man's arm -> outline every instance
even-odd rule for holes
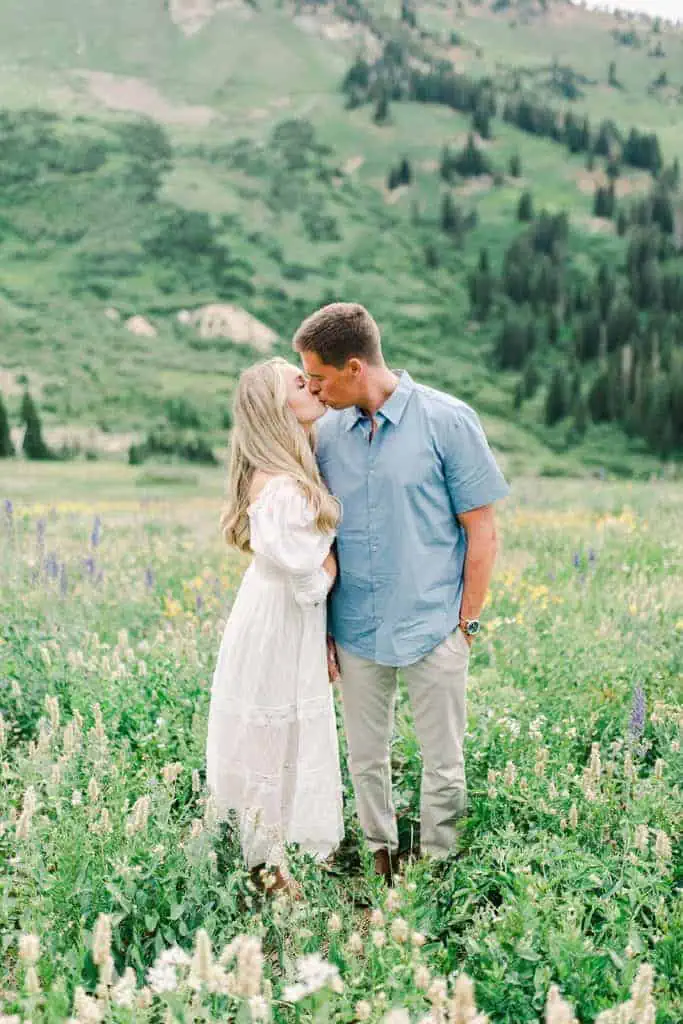
[[[458,514],[457,518],[465,531],[467,539],[467,548],[464,566],[463,593],[460,615],[460,620],[479,619],[483,607],[497,553],[497,537],[494,508],[491,504]],[[473,639],[466,636],[469,644]]]

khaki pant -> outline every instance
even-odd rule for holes
[[[466,723],[466,689],[470,647],[461,631],[457,629],[440,644],[416,663],[401,668],[401,674],[406,683],[423,760],[421,795],[421,852],[436,857],[445,857],[453,848],[457,840],[456,822],[466,811],[466,785],[463,748]],[[387,847],[394,852],[398,846],[398,833],[392,796],[390,755],[398,670],[363,659],[339,647],[338,651],[341,674],[341,689],[350,767],[360,822],[371,850]]]

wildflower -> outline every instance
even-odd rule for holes
[[[671,741],[671,748],[670,748],[673,753],[678,753],[681,749],[679,740],[676,739]]]
[[[151,798],[147,795],[142,795],[134,804],[126,825],[126,833],[130,836],[138,832],[144,831],[147,826],[150,810]]]
[[[198,769],[193,769],[192,774],[192,792],[196,793],[200,792],[201,788],[200,774]]]
[[[162,768],[162,775],[165,783],[171,785],[177,780],[182,771],[183,767],[182,763],[178,762],[174,762],[167,765]]]
[[[379,908],[374,908],[371,913],[370,918],[370,922],[373,926],[378,927],[383,927],[385,921],[384,916],[382,912]]]
[[[649,830],[647,825],[643,824],[639,824],[636,828],[634,843],[636,849],[640,852],[646,852],[648,847],[648,838]]]
[[[397,1009],[393,1009],[386,1014],[383,1019],[382,1024],[410,1024],[410,1019],[408,1011],[402,1008]]]
[[[654,1024],[655,1020],[656,1010],[652,995],[654,975],[653,967],[646,963],[642,963],[639,969],[631,989],[632,1017],[634,1024]]]
[[[444,978],[440,977],[436,977],[431,982],[427,991],[427,996],[433,1007],[437,1008],[445,1006],[447,999],[447,984]]]
[[[419,932],[414,931],[411,936],[411,941],[412,945],[418,948],[423,946],[426,941],[425,935]]]
[[[427,966],[423,964],[418,964],[415,968],[413,978],[415,986],[418,990],[424,991],[428,991],[431,981],[431,974]]]
[[[191,965],[191,971],[199,985],[204,984],[208,985],[212,981],[213,963],[213,957],[210,940],[207,932],[203,929],[199,929],[196,934],[194,954]]]
[[[641,737],[644,730],[646,715],[646,698],[645,693],[640,683],[637,683],[633,692],[631,715],[629,725],[629,732],[633,740],[637,740]]]
[[[634,778],[635,774],[632,753],[628,750],[624,753],[624,775],[626,779],[631,780]]]
[[[19,944],[19,958],[28,966],[34,966],[37,962],[40,956],[40,941],[38,936],[31,933],[20,935]]]
[[[360,934],[356,930],[350,934],[346,944],[347,951],[353,955],[360,954],[363,950],[363,940]]]
[[[571,806],[569,814],[569,824],[573,831],[576,829],[578,824],[578,811],[575,801]]]
[[[98,916],[95,927],[93,937],[92,957],[95,964],[101,967],[109,957],[111,952],[111,916],[102,913]]]
[[[452,1024],[473,1024],[481,1019],[477,1014],[477,1010],[474,998],[474,985],[468,975],[463,972],[456,978],[453,995],[449,1007],[449,1019]]]
[[[601,773],[600,743],[593,743],[591,746],[590,769],[591,774],[596,782],[600,779]]]
[[[395,942],[402,944],[407,942],[410,936],[410,930],[406,921],[402,918],[397,918],[390,924],[390,933]]]
[[[657,830],[655,845],[655,853],[657,858],[661,860],[667,860],[671,859],[672,853],[672,849],[669,837],[663,830]]]
[[[74,790],[72,794],[71,803],[73,807],[80,806],[82,803],[82,792],[79,790]]]
[[[326,987],[330,987],[339,980],[338,968],[324,959],[320,954],[314,953],[299,959],[296,963],[297,983],[286,987],[283,991],[283,999],[288,1002],[298,1002],[302,999],[319,991]]]
[[[539,746],[536,750],[536,759],[534,769],[534,774],[540,778],[544,776],[548,758],[548,748],[544,746]]]
[[[386,901],[385,903],[387,911],[391,913],[399,909],[401,904],[401,898],[399,892],[395,889],[390,889],[387,895]]]
[[[31,815],[24,810],[17,821],[15,833],[17,840],[25,840],[29,838],[31,827]]]
[[[517,772],[516,766],[512,761],[508,760],[505,769],[503,778],[506,785],[511,787],[514,783],[516,778]]]
[[[59,701],[57,696],[46,695],[45,700],[45,705],[48,713],[53,731],[55,731],[59,728],[60,720],[60,716]]]
[[[270,1017],[270,1007],[268,1001],[261,995],[254,995],[249,1000],[249,1008],[252,1022],[267,1022]]]
[[[79,1024],[100,1024],[104,1015],[104,1007],[99,1004],[96,1000],[86,994],[82,987],[78,986],[75,991],[74,996],[74,1015]]]
[[[176,969],[174,964],[161,962],[158,958],[154,965],[147,971],[147,981],[150,989],[153,993],[158,995],[167,992],[171,992],[176,990],[178,985],[178,979]]]
[[[545,1016],[546,1024],[577,1024],[573,1011],[569,1003],[563,999],[557,985],[551,985],[547,998],[545,1012]]]
[[[369,1020],[372,1012],[372,1006],[367,1000],[359,1000],[356,1004],[354,1009],[356,1020],[362,1022]]]
[[[124,974],[114,986],[111,993],[112,1002],[117,1006],[128,1009],[132,1009],[134,1005],[136,992],[136,977],[133,968],[129,966],[125,970]]]
[[[342,928],[342,921],[338,914],[333,913],[328,917],[327,928],[329,934],[336,934],[340,932]]]
[[[386,940],[386,935],[384,931],[378,929],[371,932],[371,940],[375,948],[379,949],[385,946]]]
[[[654,773],[654,777],[660,781],[663,777],[664,761],[660,758],[655,760]]]
[[[87,790],[89,799],[92,804],[96,804],[98,802],[100,795],[100,789],[99,785],[94,777],[91,777]]]

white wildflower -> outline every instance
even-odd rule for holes
[[[159,958],[152,967],[147,971],[147,980],[150,990],[155,994],[161,994],[165,992],[172,992],[176,990],[178,985],[178,979],[175,966],[171,963],[167,963],[161,962]]]
[[[248,1004],[252,1022],[267,1022],[270,1018],[270,1006],[268,1001],[261,995],[253,995],[249,1000]]]
[[[359,955],[363,950],[364,946],[362,937],[356,930],[350,934],[346,944],[347,951],[353,955]]]
[[[392,921],[390,927],[390,933],[393,940],[400,944],[406,943],[410,936],[410,929],[407,923],[404,919],[399,917]]]
[[[19,943],[19,958],[28,966],[36,964],[40,956],[40,940],[38,936],[32,933],[27,933],[20,936]]]
[[[418,990],[427,991],[431,983],[431,973],[427,966],[423,964],[418,964],[415,968],[413,978],[415,986]]]
[[[103,966],[110,956],[111,950],[111,916],[103,913],[98,916],[93,935],[92,955],[93,961],[97,966]]]
[[[507,786],[512,786],[515,782],[517,774],[517,770],[515,764],[510,760],[508,760],[503,774],[504,781]]]
[[[372,1006],[367,1000],[359,1000],[356,1004],[354,1009],[356,1020],[362,1022],[369,1020],[372,1013]]]
[[[577,1024],[572,1008],[568,1002],[564,1000],[560,993],[558,986],[554,984],[549,989],[546,1003],[545,1014],[545,1018],[546,1024]]]
[[[636,849],[640,852],[646,852],[648,848],[648,842],[649,830],[647,825],[643,824],[639,824],[636,828],[634,842]]]
[[[325,988],[336,986],[339,980],[339,972],[337,967],[326,960],[317,952],[298,959],[296,963],[297,983],[284,989],[283,998],[289,1002],[296,1002]]]
[[[75,1016],[79,1024],[100,1024],[104,1015],[104,1007],[93,998],[85,993],[84,989],[79,986],[75,989],[74,998],[74,1010]]]
[[[376,929],[371,932],[371,940],[373,945],[378,949],[383,948],[386,943],[386,933],[380,929]]]
[[[124,974],[112,988],[111,997],[113,1003],[117,1006],[128,1009],[132,1009],[134,1007],[136,991],[136,976],[133,968],[129,966],[125,970]]]
[[[663,860],[669,860],[672,856],[672,849],[670,840],[667,834],[662,830],[657,830],[655,844],[655,854],[658,859]]]
[[[390,1010],[383,1018],[382,1024],[410,1024],[410,1017],[408,1011],[402,1008]]]
[[[100,795],[100,788],[97,780],[93,777],[91,777],[87,789],[89,799],[92,804],[96,804],[98,802]]]
[[[379,908],[374,908],[370,915],[370,923],[375,927],[382,927],[385,922],[384,916],[382,912]]]
[[[578,824],[578,810],[575,801],[571,806],[569,814],[569,824],[573,831],[576,829]]]
[[[342,921],[340,917],[337,913],[331,913],[327,922],[327,929],[329,934],[336,934],[340,932],[342,928]]]

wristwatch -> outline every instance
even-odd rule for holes
[[[460,628],[465,635],[469,637],[473,637],[479,634],[481,629],[480,619],[461,619],[459,623]]]

